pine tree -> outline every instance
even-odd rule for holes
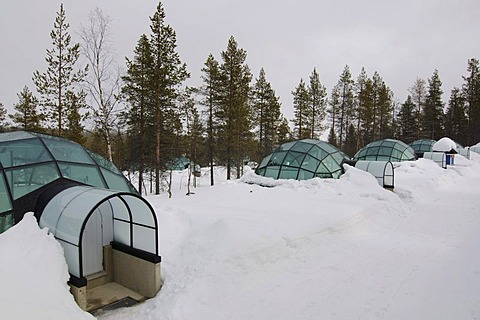
[[[66,105],[70,105],[66,117],[66,128],[64,131],[64,137],[70,140],[83,144],[88,140],[82,134],[84,130],[82,123],[88,115],[88,114],[81,115],[80,111],[86,109],[86,104],[85,99],[86,95],[82,90],[77,94],[71,91],[67,91],[65,95],[65,99]]]
[[[401,106],[398,114],[397,121],[399,129],[398,138],[402,141],[408,143],[412,142],[416,139],[417,135],[416,131],[418,127],[416,121],[417,123],[417,117],[416,106],[412,98],[409,94],[406,100]]]
[[[353,157],[357,151],[356,143],[357,141],[355,126],[351,122],[347,128],[347,132],[345,140],[343,144],[342,150],[348,155],[351,157]]]
[[[257,78],[253,88],[253,97],[252,102],[253,106],[254,122],[257,128],[257,139],[259,147],[257,154],[257,158],[261,159],[265,155],[272,152],[276,143],[276,139],[277,129],[282,118],[279,99],[276,95],[270,84],[266,79],[265,70],[261,68],[258,79]]]
[[[50,34],[52,41],[53,49],[47,49],[47,55],[46,59],[47,65],[47,71],[41,74],[38,70],[34,72],[33,80],[37,89],[41,96],[41,103],[44,108],[44,115],[48,126],[60,136],[62,136],[66,126],[65,122],[71,107],[68,103],[66,98],[67,92],[71,92],[70,94],[79,94],[77,88],[80,83],[82,83],[87,73],[87,68],[75,70],[75,66],[78,60],[80,52],[79,43],[71,44],[71,37],[68,31],[69,25],[66,21],[66,16],[63,7],[62,3],[54,24],[54,28]]]
[[[448,106],[445,115],[445,134],[452,139],[462,144],[467,144],[468,128],[468,123],[466,113],[466,101],[465,97],[462,92],[459,88],[456,87],[452,89],[450,98]]]
[[[467,105],[468,133],[467,144],[471,145],[475,144],[480,141],[480,71],[479,60],[474,58],[468,60],[467,70],[469,74],[467,77],[463,77],[464,81],[463,89],[463,93],[465,97]]]
[[[225,158],[227,166],[227,180],[231,179],[231,171],[232,161],[236,162],[237,178],[241,175],[242,164],[247,152],[247,148],[251,141],[251,134],[250,130],[252,126],[251,111],[249,104],[250,84],[252,76],[249,67],[245,62],[247,54],[245,50],[238,47],[236,40],[231,36],[228,41],[226,50],[221,52],[223,62],[220,66],[222,85],[222,99],[220,111],[217,115],[221,118],[221,127],[219,132],[222,137]]]
[[[199,92],[204,98],[199,102],[206,107],[207,119],[206,123],[207,135],[207,145],[208,161],[210,168],[210,183],[212,187],[214,184],[214,161],[216,133],[217,122],[214,116],[220,105],[221,93],[221,86],[219,64],[212,54],[210,54],[207,59],[201,71],[203,72],[202,78],[203,84],[199,89]]]
[[[337,83],[332,91],[332,97],[330,105],[332,117],[334,114],[335,120],[334,119],[335,126],[334,126],[336,141],[337,145],[342,148],[345,141],[346,141],[347,131],[350,125],[354,120],[355,108],[354,99],[354,81],[352,80],[350,71],[348,65],[346,65]]]
[[[277,146],[282,144],[288,141],[292,140],[292,133],[290,128],[289,125],[288,119],[284,117],[283,116],[277,128],[276,143]]]
[[[172,112],[176,105],[175,100],[178,97],[179,87],[189,76],[186,68],[186,64],[181,63],[179,55],[176,51],[176,34],[173,28],[165,23],[165,14],[162,3],[159,1],[156,11],[152,17],[150,17],[151,23],[150,27],[151,31],[151,35],[150,39],[152,52],[153,62],[155,101],[155,136],[156,140],[155,149],[155,194],[159,194],[160,190],[160,171],[162,164],[161,152],[162,138],[162,132],[166,123],[165,115]]]
[[[376,139],[375,132],[376,120],[375,105],[376,93],[374,81],[366,76],[366,73],[362,72],[357,81],[357,105],[359,122],[357,126],[359,128],[357,131],[359,136],[357,146],[360,147],[369,143]]]
[[[154,149],[154,144],[148,138],[153,136],[154,118],[153,75],[153,61],[151,51],[150,43],[145,33],[139,39],[135,48],[133,60],[126,59],[127,67],[126,73],[122,78],[124,82],[121,92],[128,105],[127,111],[122,115],[128,125],[129,147],[129,161],[130,167],[138,170],[139,174],[138,192],[142,193],[144,181],[143,176],[149,164],[151,165],[147,150]]]
[[[417,78],[413,86],[408,90],[412,97],[412,101],[416,106],[415,115],[416,119],[415,124],[416,122],[416,138],[419,139],[422,131],[422,111],[424,107],[426,94],[426,80],[419,78]]]
[[[394,109],[393,102],[393,94],[383,80],[382,81],[377,88],[378,92],[377,94],[378,98],[378,112],[377,116],[378,120],[378,138],[383,139],[388,138],[393,136],[393,113]]]
[[[297,139],[301,139],[310,138],[311,133],[308,129],[310,126],[309,120],[310,118],[310,109],[309,107],[310,103],[310,99],[306,85],[303,79],[300,79],[299,85],[295,89],[292,93],[293,97],[294,117],[293,121],[294,125],[294,132]]]
[[[318,139],[323,132],[324,128],[324,122],[326,115],[326,104],[327,106],[326,97],[327,95],[326,88],[321,84],[319,75],[315,67],[310,76],[308,89],[310,108],[309,112],[310,118],[309,122],[310,126],[309,128],[310,134],[310,139]]]
[[[367,74],[364,68],[362,67],[361,71],[354,85],[354,99],[356,128],[357,138],[357,142],[356,149],[358,150],[364,144],[365,132],[365,128],[363,127],[364,117],[367,112],[369,100],[368,97],[369,95],[366,91],[366,85],[368,78]]]
[[[440,79],[438,74],[438,70],[435,70],[432,76],[428,81],[428,89],[422,116],[423,124],[422,123],[423,131],[423,137],[432,139],[437,140],[441,138],[443,134],[444,103],[442,101],[442,96],[443,92],[441,88],[442,83]]]
[[[27,86],[24,86],[23,90],[17,94],[19,101],[18,103],[14,105],[14,108],[17,112],[9,117],[13,120],[15,125],[23,130],[36,132],[41,131],[41,123],[42,117],[37,110],[38,106],[38,100],[28,88]]]

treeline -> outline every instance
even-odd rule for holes
[[[419,138],[437,139],[445,135],[463,144],[470,145],[480,141],[480,86],[479,63],[477,59],[469,59],[463,86],[452,90],[448,105],[442,101],[442,85],[437,69],[427,81],[417,78],[409,90],[410,94],[402,104],[396,101],[393,93],[377,72],[370,78],[364,69],[355,80],[347,65],[329,95],[315,68],[307,80],[300,79],[299,84],[292,90],[294,119],[287,119],[282,115],[280,100],[262,68],[255,78],[246,62],[247,54],[231,36],[226,47],[217,58],[212,53],[206,57],[199,87],[193,88],[183,85],[190,75],[176,50],[176,33],[170,25],[166,24],[163,6],[160,2],[150,20],[150,34],[140,35],[131,58],[126,58],[125,72],[116,64],[110,39],[110,19],[99,9],[92,11],[87,26],[82,26],[80,32],[82,43],[72,43],[64,9],[61,4],[51,34],[52,48],[46,50],[47,69],[43,72],[35,71],[33,77],[37,95],[26,86],[18,95],[19,102],[14,105],[15,113],[8,115],[0,102],[0,130],[18,129],[49,133],[68,138],[83,144],[112,161],[123,170],[139,172],[138,190],[142,191],[145,178],[154,181],[155,194],[161,191],[161,175],[170,168],[175,158],[184,155],[200,166],[210,166],[212,186],[214,184],[213,165],[225,165],[228,179],[240,176],[245,161],[259,161],[284,141],[306,138],[319,139],[328,131],[328,141],[351,155],[364,145],[375,140],[388,137],[410,142]],[[85,67],[78,67],[81,57],[87,62]]]

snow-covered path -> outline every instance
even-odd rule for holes
[[[396,170],[396,190],[392,192],[381,189],[369,175],[352,168],[339,180],[286,181],[271,189],[238,182],[227,183],[211,188],[197,188],[193,197],[177,196],[169,200],[159,197],[149,197],[159,215],[165,284],[158,296],[136,307],[102,315],[103,319],[416,319],[480,319],[480,259],[475,249],[480,240],[480,184],[480,161],[476,156],[473,161],[462,161],[455,167],[444,170],[427,160],[399,164]]]

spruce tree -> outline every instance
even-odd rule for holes
[[[452,89],[451,94],[448,105],[445,115],[445,135],[458,142],[462,144],[467,144],[468,142],[467,138],[468,134],[468,123],[466,113],[466,99],[462,91],[456,87]]]
[[[443,92],[441,88],[442,83],[438,74],[438,70],[435,70],[432,76],[428,81],[428,88],[426,98],[422,116],[423,138],[429,138],[435,140],[440,139],[443,135],[443,126],[444,110],[443,112],[444,104],[442,101],[442,96]]]
[[[68,102],[66,97],[67,93],[77,95],[81,95],[78,90],[78,85],[82,83],[87,73],[87,67],[83,69],[76,69],[76,65],[80,54],[79,43],[71,44],[71,37],[68,31],[69,25],[66,21],[66,16],[63,7],[61,3],[60,9],[55,20],[54,27],[50,34],[52,41],[53,49],[47,49],[47,55],[46,59],[47,65],[47,69],[43,74],[36,70],[33,77],[38,93],[42,96],[40,102],[44,109],[44,115],[48,127],[61,137],[66,127],[67,117],[70,111],[71,106]]]
[[[252,102],[253,106],[254,122],[257,128],[257,138],[258,146],[257,159],[261,159],[267,154],[272,152],[276,143],[276,139],[277,129],[282,118],[279,99],[276,95],[270,84],[266,79],[265,71],[262,67],[253,87],[253,97]]]
[[[171,113],[176,106],[176,102],[181,84],[189,77],[185,64],[181,62],[179,55],[176,51],[176,34],[173,28],[165,23],[165,14],[162,3],[160,1],[154,14],[150,19],[151,23],[150,25],[151,33],[150,39],[153,62],[153,75],[155,95],[155,137],[156,141],[155,146],[155,194],[159,194],[160,190],[160,171],[162,164],[161,150],[162,140],[162,132],[166,123],[165,117],[166,113]]]
[[[326,97],[327,95],[326,88],[321,84],[319,75],[315,67],[310,76],[308,89],[310,109],[309,112],[310,117],[309,124],[310,124],[309,129],[310,133],[309,137],[312,139],[319,139],[324,129],[324,122],[326,115],[326,108],[327,104]]]
[[[388,138],[393,136],[393,113],[394,109],[393,102],[393,94],[383,80],[382,80],[380,85],[377,87],[378,93],[377,92],[378,100],[377,116],[378,130],[378,139],[383,139]]]
[[[337,83],[332,91],[332,97],[330,105],[332,109],[330,113],[335,115],[335,136],[338,147],[342,148],[345,141],[346,141],[347,131],[349,127],[354,121],[355,110],[354,97],[354,83],[348,65],[346,65]]]
[[[204,84],[199,88],[199,92],[204,98],[199,102],[207,108],[206,112],[207,116],[206,126],[207,134],[207,152],[208,162],[210,169],[210,183],[212,187],[214,184],[214,161],[217,124],[215,116],[216,110],[220,107],[221,97],[221,86],[219,64],[212,54],[209,55],[201,71],[203,72],[201,78]]]
[[[412,98],[409,94],[405,102],[401,106],[398,114],[397,121],[399,129],[398,138],[402,141],[408,143],[412,142],[416,139],[417,135],[416,131],[418,126],[417,125],[417,117],[416,106]]]
[[[14,105],[14,110],[18,111],[9,117],[13,120],[15,126],[23,130],[36,132],[41,131],[41,123],[42,117],[38,110],[38,100],[29,89],[26,85],[21,92],[17,94],[19,101],[18,103]]]
[[[143,176],[147,169],[152,163],[149,151],[153,149],[155,145],[150,138],[154,135],[154,106],[153,69],[153,61],[151,51],[150,43],[145,33],[139,39],[135,48],[133,60],[126,59],[127,67],[126,74],[122,77],[124,84],[121,91],[124,98],[127,103],[127,109],[122,115],[128,127],[129,158],[128,162],[130,168],[138,170],[139,173],[138,190],[142,194],[144,183]]]
[[[303,139],[310,138],[311,134],[311,131],[309,131],[310,125],[310,109],[309,107],[310,103],[310,99],[306,85],[303,79],[301,79],[298,85],[292,93],[293,97],[294,117],[293,121],[294,125],[294,133],[297,139]]]
[[[234,161],[236,164],[236,168],[237,178],[240,177],[243,161],[247,154],[247,149],[251,141],[252,114],[250,104],[249,106],[250,84],[252,76],[249,68],[245,61],[247,55],[245,50],[239,47],[234,37],[230,36],[226,50],[221,52],[223,62],[220,67],[222,85],[222,95],[220,112],[217,113],[221,120],[221,126],[219,132],[222,137],[223,145],[223,150],[227,166],[227,180],[231,180],[231,166]]]

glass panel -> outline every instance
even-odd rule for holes
[[[268,164],[269,166],[274,165],[281,165],[282,162],[286,154],[286,152],[284,151],[279,151],[281,152],[277,152],[273,153]]]
[[[133,227],[133,247],[142,250],[152,253],[156,254],[155,247],[155,241],[156,243],[155,234],[155,230],[135,225]]]
[[[12,209],[12,206],[10,197],[7,190],[6,185],[3,174],[0,171],[0,213],[8,211]],[[0,233],[2,231],[1,227],[0,229]]]
[[[327,153],[334,153],[338,151],[338,149],[337,149],[331,145],[327,143],[323,142],[320,143],[316,145],[318,146],[318,147]]]
[[[281,150],[289,150],[293,145],[297,143],[297,141],[291,141],[293,142],[288,142],[283,144],[278,148]]]
[[[130,230],[130,224],[125,222],[116,220],[114,218],[113,225],[113,240],[119,243],[124,244],[130,246],[130,237],[131,239]]]
[[[292,151],[296,151],[304,153],[307,153],[313,146],[312,144],[301,142],[299,142],[293,146],[290,150]]]
[[[132,213],[133,222],[149,226],[155,227],[155,222],[153,216],[154,213],[150,210],[150,207],[139,198],[131,196],[121,196],[127,203]]]
[[[331,173],[332,177],[333,178],[338,179],[342,174],[342,170],[340,169]]]
[[[296,152],[292,151],[289,151],[284,159],[283,164],[284,165],[286,165],[294,167],[300,167],[304,157],[305,157],[305,153]]]
[[[14,200],[35,190],[59,178],[60,176],[55,165],[51,163],[16,169],[5,170],[8,182],[13,195]]]
[[[314,174],[315,173],[300,169],[298,175],[298,180],[305,180],[310,179],[314,177]]]
[[[309,155],[310,155],[318,159],[319,160],[321,160],[329,154],[324,150],[321,148],[317,146],[315,146],[309,151]]]
[[[283,166],[282,167],[280,171],[279,179],[296,179],[297,177],[298,172],[298,168],[291,168]]]
[[[115,173],[120,174],[121,174],[120,170],[111,162],[105,159],[99,155],[87,149],[86,150],[87,152],[93,159],[98,165]]]
[[[42,140],[50,151],[56,160],[62,161],[82,163],[95,164],[91,158],[83,148],[82,146],[73,142],[59,138],[51,137],[44,137]]]
[[[258,168],[262,168],[265,167],[268,163],[272,155],[269,155],[263,159]]]
[[[265,173],[265,177],[270,177],[276,179],[278,178],[279,171],[280,167],[278,166],[270,166],[266,168]]]
[[[377,155],[379,151],[379,147],[371,147],[367,148],[366,156],[367,155]]]
[[[320,161],[316,159],[309,155],[306,155],[302,164],[301,168],[307,170],[312,171],[310,172],[315,172],[320,162]],[[313,178],[313,175],[312,176]]]
[[[96,166],[82,165],[73,164],[59,163],[59,166],[63,177],[76,181],[89,185],[102,188],[107,188],[100,176],[99,171]]]
[[[263,168],[261,169],[257,169],[256,172],[257,175],[264,176],[265,174],[265,169]]]
[[[18,140],[25,139],[34,138],[36,137],[32,134],[24,131],[16,131],[12,132],[0,133],[0,143],[14,140]]]
[[[392,148],[382,146],[382,147],[379,148],[379,150],[378,155],[380,156],[384,156],[388,157],[390,156],[392,152]]]
[[[339,166],[335,161],[333,157],[329,155],[322,161],[322,163],[328,171],[329,172],[333,172],[339,169]]]
[[[7,230],[14,225],[13,213],[8,213],[10,214],[7,214],[0,216],[0,233],[2,233]]]
[[[8,143],[4,143],[0,145],[0,160],[5,169],[14,166],[26,165],[31,164],[35,164],[40,162],[44,162],[53,160],[48,153],[44,146],[39,139],[30,139],[26,140],[18,141],[13,141]]]
[[[382,144],[382,147],[395,147],[393,146],[397,143],[394,141],[390,141],[384,140]]]
[[[316,175],[315,176],[319,177],[323,177],[325,174],[329,176],[327,177],[330,177],[330,171],[322,162],[317,169]]]
[[[343,154],[340,152],[335,152],[337,153],[333,153],[331,156],[335,159],[336,163],[340,166],[345,158],[344,154]]]
[[[101,171],[107,183],[109,189],[121,191],[125,191],[129,192],[131,191],[128,184],[126,180],[123,176],[119,175],[118,175],[103,168],[101,168]]]

